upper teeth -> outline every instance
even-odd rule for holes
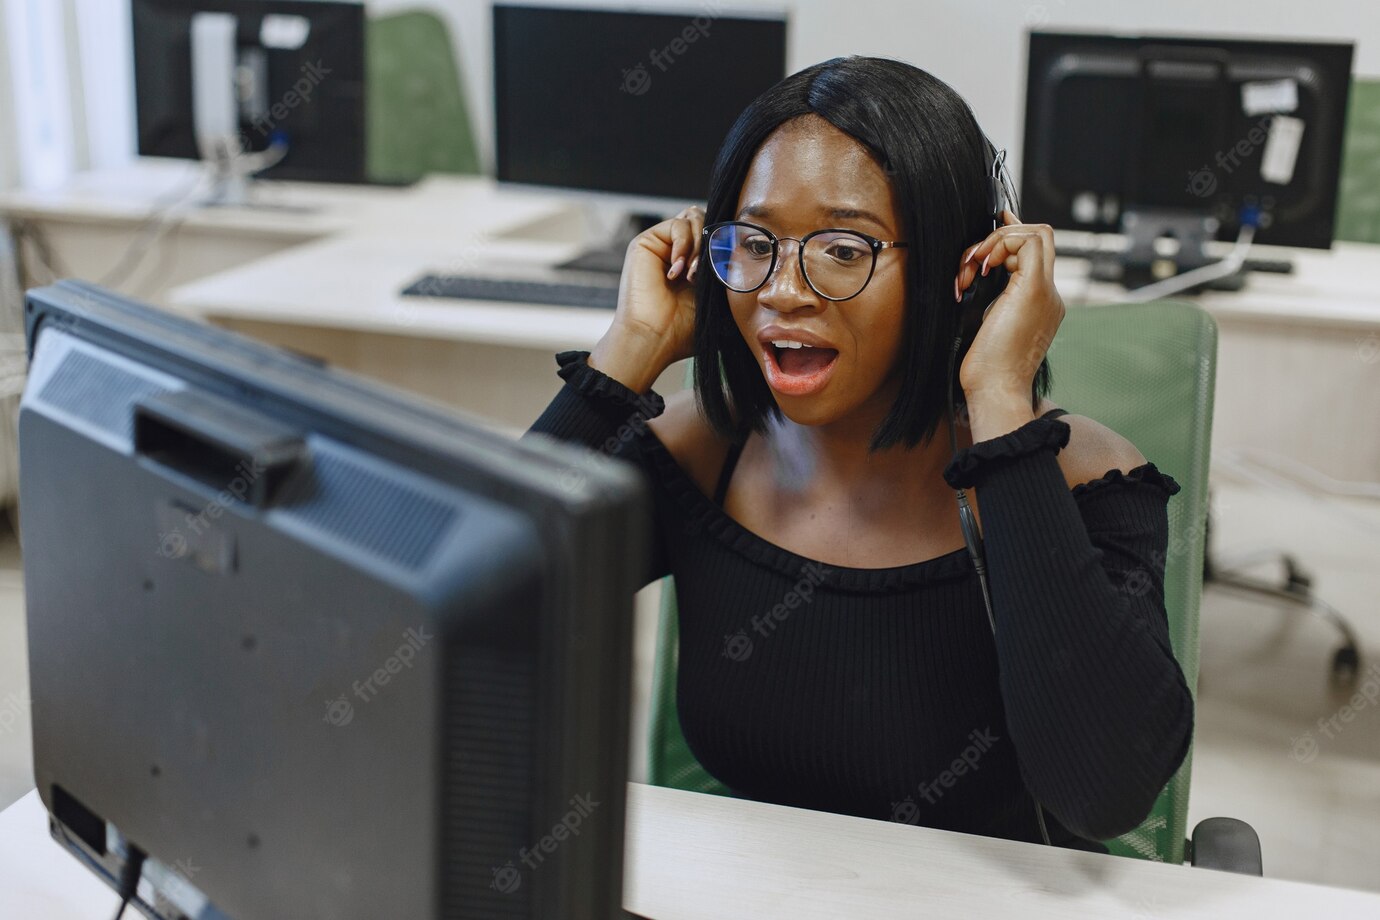
[[[796,349],[804,347],[814,347],[798,341],[786,339],[780,340],[772,340],[773,345],[780,348],[792,348]]]

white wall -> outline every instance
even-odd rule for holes
[[[923,68],[950,83],[969,101],[988,134],[1011,149],[1013,166],[1017,165],[1024,92],[1025,32],[1029,26],[1114,32],[1356,40],[1355,74],[1380,79],[1380,5],[1370,0],[793,0],[787,65],[791,72],[834,56],[856,53],[900,58]],[[448,22],[459,57],[484,162],[491,169],[492,108],[489,47],[491,24],[489,0],[365,0],[371,14],[419,7],[435,9]],[[648,0],[636,2],[609,0],[545,0],[553,4],[699,12],[706,8],[782,8],[786,4],[746,0]]]

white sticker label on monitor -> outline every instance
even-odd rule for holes
[[[1286,78],[1281,80],[1246,82],[1241,86],[1243,112],[1249,116],[1271,113],[1287,113],[1295,111],[1298,106],[1298,88],[1295,80]]]
[[[282,14],[268,14],[263,17],[260,32],[260,41],[263,46],[270,49],[295,50],[303,47],[310,33],[310,22],[305,16]]]
[[[1262,180],[1286,186],[1293,177],[1305,125],[1302,120],[1291,116],[1275,115],[1272,120],[1262,157],[1260,169]]]

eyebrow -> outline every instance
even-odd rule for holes
[[[827,213],[831,218],[848,220],[857,219],[868,220],[880,227],[884,228],[888,225],[879,217],[869,210],[853,207],[838,206],[828,209]],[[768,206],[758,203],[753,203],[742,207],[737,216],[739,220],[745,217],[755,217],[761,219],[770,219],[772,212]]]

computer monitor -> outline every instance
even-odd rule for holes
[[[1124,230],[1127,213],[1195,215],[1209,218],[1215,239],[1236,239],[1243,218],[1258,221],[1255,243],[1330,248],[1335,221],[1342,141],[1351,77],[1352,43],[1239,40],[1199,37],[1105,35],[1033,31],[1029,35],[1023,160],[1021,182],[1022,218],[1063,228],[1100,232]]]
[[[366,182],[364,6],[358,2],[327,2],[323,0],[131,0],[138,153],[147,156],[211,159],[206,136],[236,138],[247,152],[273,153],[259,174],[266,178],[344,182]]]
[[[235,920],[620,916],[633,598],[650,534],[645,486],[629,465],[538,436],[515,441],[417,399],[230,333],[139,305],[91,285],[64,282],[28,292],[25,317],[32,369],[20,411],[21,503],[36,782],[56,840],[113,887],[138,853],[146,854],[136,905],[155,917]]]
[[[497,178],[502,182],[619,194],[624,206],[652,213],[658,220],[688,203],[705,201],[714,158],[735,119],[762,92],[785,77],[787,24],[784,13],[730,12],[719,5],[649,12],[612,8],[537,5],[501,1],[493,6],[493,75]],[[618,239],[609,244],[617,257],[622,255]]]

